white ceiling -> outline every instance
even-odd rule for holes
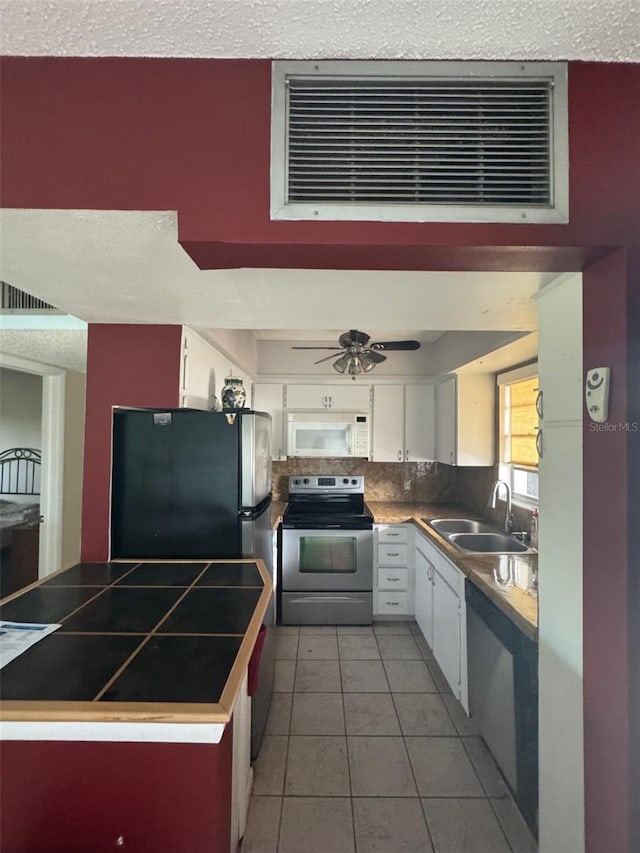
[[[1,52],[12,55],[314,58],[398,59],[567,59],[609,61],[636,61],[640,59],[640,4],[633,0],[426,0],[208,0],[11,0],[1,3]]]
[[[308,270],[199,270],[177,242],[176,212],[21,210],[1,210],[0,278],[88,322],[180,323],[205,332],[210,329],[251,329],[260,340],[310,341],[333,344],[344,329],[357,328],[380,340],[413,337],[425,343],[436,340],[443,331],[529,331],[537,328],[536,304],[532,297],[539,288],[554,278],[554,274]]]

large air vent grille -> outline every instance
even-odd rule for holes
[[[38,311],[47,310],[58,311],[55,307],[5,282],[0,282],[1,288],[1,296],[0,307],[2,310],[23,311]]]
[[[555,137],[566,125],[566,92],[562,65],[526,66],[497,63],[438,65],[439,76],[417,76],[415,63],[392,63],[391,73],[384,75],[384,63],[364,63],[369,73],[374,67],[378,73],[339,75],[332,72],[336,63],[313,64],[314,74],[302,63],[275,63],[274,68],[274,106],[272,184],[272,215],[278,218],[457,220],[462,221],[566,221],[566,213],[557,205],[566,195],[566,141]],[[279,168],[274,155],[281,153],[284,159]],[[284,107],[283,117],[275,115],[279,104]],[[278,142],[278,126],[285,136]]]

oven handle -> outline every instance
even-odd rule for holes
[[[299,597],[293,598],[291,594],[289,593],[291,603],[295,603],[308,602],[310,598],[318,600],[318,596],[321,596],[322,603],[331,602],[335,602],[352,601],[356,598],[361,598],[368,593],[364,590],[361,594],[356,592],[343,595],[330,595],[323,592],[310,592]]]

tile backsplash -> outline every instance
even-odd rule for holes
[[[290,458],[285,461],[274,461],[273,466],[273,491],[275,500],[286,500],[288,495],[288,476],[293,475],[360,475],[365,477],[365,500],[372,501],[416,502],[453,502],[456,490],[456,469],[436,462],[418,462],[394,463],[372,462],[360,459],[330,458],[315,459],[309,458]],[[410,489],[404,489],[405,483],[410,483]]]
[[[288,476],[293,475],[330,475],[343,476],[360,475],[365,477],[365,500],[374,501],[413,502],[457,504],[499,524],[504,523],[504,504],[500,501],[494,511],[487,504],[493,484],[498,477],[498,466],[480,467],[455,467],[436,462],[381,463],[358,459],[332,458],[290,458],[284,461],[274,461],[273,466],[273,492],[275,500],[288,500]],[[515,529],[529,531],[531,511],[523,507],[513,506]],[[405,489],[405,483],[410,483],[410,489]]]

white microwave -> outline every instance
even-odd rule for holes
[[[369,457],[369,413],[333,412],[287,412],[287,455],[293,457]]]

